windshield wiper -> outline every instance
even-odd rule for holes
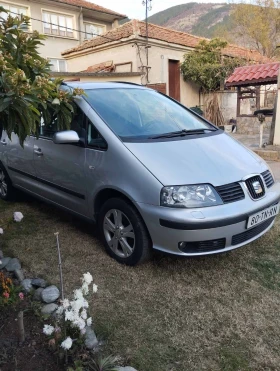
[[[148,139],[154,139],[167,138],[171,138],[176,137],[189,135],[196,134],[205,134],[205,132],[210,131],[216,131],[216,129],[210,129],[204,128],[206,129],[198,129],[188,130],[184,129],[179,131],[168,133],[163,134],[156,136],[149,137]]]

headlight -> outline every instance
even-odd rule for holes
[[[174,207],[180,207],[193,208],[214,206],[223,204],[222,200],[216,191],[211,185],[205,184],[201,184],[197,185],[171,186],[164,187],[161,192],[161,206]]]

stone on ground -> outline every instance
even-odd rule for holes
[[[14,272],[14,273],[16,277],[20,282],[24,280],[24,275],[21,269],[16,269]]]
[[[0,270],[1,269],[5,268],[7,264],[8,264],[11,259],[10,257],[5,257],[1,259],[2,264],[1,262],[0,266]]]
[[[32,285],[36,287],[38,287],[45,288],[47,285],[45,280],[40,278],[34,278],[32,281]]]
[[[12,258],[5,267],[6,270],[10,272],[15,272],[13,271],[17,270],[21,269],[21,265],[18,259],[16,258]]]
[[[33,296],[33,300],[36,301],[40,301],[42,300],[42,296],[41,296],[43,289],[44,288],[39,287],[41,288],[36,289]]]
[[[86,327],[85,340],[85,344],[87,349],[93,349],[98,346],[98,341],[96,336],[95,333],[91,327],[87,326]]]
[[[4,256],[2,250],[0,250],[0,258],[1,260]]]
[[[55,311],[57,310],[58,306],[57,304],[51,303],[49,304],[47,304],[42,307],[41,312],[44,315],[50,315]]]
[[[43,289],[41,296],[42,294],[42,300],[46,303],[51,303],[55,301],[59,298],[60,294],[60,292],[56,286],[52,285]]]
[[[30,279],[24,279],[21,283],[21,285],[25,292],[30,292],[32,289],[33,288],[31,282],[33,281]]]

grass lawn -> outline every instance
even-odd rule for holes
[[[4,227],[4,235],[0,237],[0,245],[6,255],[19,257],[25,268],[36,275],[42,276],[55,284],[59,284],[59,280],[54,232],[59,231],[63,262],[64,278],[68,294],[78,285],[80,276],[87,271],[92,273],[99,290],[92,303],[92,313],[97,334],[106,340],[106,353],[122,356],[131,365],[141,371],[189,371],[196,370],[235,371],[280,370],[280,219],[279,216],[272,230],[260,240],[240,249],[221,255],[203,258],[181,258],[158,254],[154,256],[153,260],[141,266],[133,268],[120,265],[106,255],[93,227],[57,209],[28,197],[23,196],[15,203],[0,202],[0,227]],[[12,215],[14,211],[20,211],[25,215],[22,223],[12,223],[5,227],[6,222]]]

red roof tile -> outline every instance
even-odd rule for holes
[[[227,79],[226,84],[228,86],[236,86],[241,85],[258,84],[268,82],[274,83],[277,81],[280,62],[273,62],[275,63],[270,63],[253,65],[241,67],[236,68],[231,76]]]
[[[115,68],[113,61],[106,61],[108,62],[104,62],[97,64],[93,65],[87,68],[87,70],[81,72],[96,72],[94,73],[101,72],[114,72]]]
[[[126,16],[124,15],[98,5],[85,0],[54,0],[57,2],[71,5],[97,11],[104,13],[111,14],[109,15],[114,15],[119,18],[125,18]]]
[[[84,50],[93,48],[98,46],[130,37],[138,38],[141,37],[146,37],[146,23],[142,21],[134,20],[128,22],[117,28],[111,30],[101,36],[93,38],[93,39],[86,41],[77,47],[62,52],[62,55],[65,55]],[[195,48],[201,40],[205,40],[205,38],[199,37],[186,33],[178,31],[152,24],[148,24],[148,31],[149,39],[154,39],[191,48]],[[243,58],[249,61],[260,62],[269,62],[268,58],[264,57],[257,51],[244,48],[230,44],[223,51],[224,55]]]

